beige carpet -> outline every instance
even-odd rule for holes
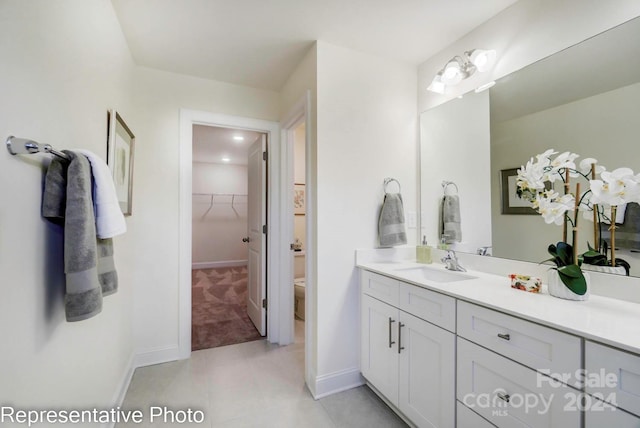
[[[248,316],[246,312],[247,280],[247,267],[232,267],[228,268],[198,269],[192,270],[192,350],[204,349],[256,340],[261,338]]]

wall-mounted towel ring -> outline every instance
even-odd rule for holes
[[[456,195],[459,191],[458,186],[454,182],[444,180],[446,181],[442,181],[443,192],[446,196],[448,186],[451,185],[455,187]]]
[[[399,182],[399,181],[394,178],[385,178],[384,181],[384,191],[385,193],[389,193],[387,189],[388,185],[392,182],[394,182],[396,183],[398,187],[398,192],[396,193],[401,193],[401,186]]]

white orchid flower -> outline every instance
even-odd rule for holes
[[[538,198],[538,211],[542,216],[546,224],[554,223],[557,225],[563,225],[565,213],[574,209],[574,204],[575,200],[572,194],[567,194],[555,200],[552,200],[544,197]]]
[[[598,161],[594,158],[585,158],[579,162],[579,169],[581,173],[585,174],[589,174],[591,171],[592,164],[596,164],[595,170],[596,174],[600,174],[605,171],[605,167],[601,165],[598,165]]]
[[[559,153],[553,150],[555,149],[548,149],[543,153],[536,156],[538,163],[545,164],[545,166],[549,165],[550,163],[550,157],[553,155]]]
[[[517,185],[524,190],[541,190],[545,188],[543,177],[544,172],[543,169],[539,163],[534,163],[532,157],[531,160],[524,166],[518,170],[517,181]]]
[[[556,157],[551,163],[552,168],[549,172],[550,176],[550,181],[553,181],[560,176],[559,171],[562,169],[571,169],[575,170],[576,166],[574,161],[580,156],[576,154],[568,152],[564,152]],[[577,174],[573,173],[571,174],[574,176]]]
[[[602,180],[590,180],[590,187],[593,193],[591,200],[592,203],[602,204],[610,206],[617,206],[629,202],[636,202],[640,201],[640,181],[630,168],[619,168],[611,172],[605,171],[601,173]]]

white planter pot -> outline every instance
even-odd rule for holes
[[[588,300],[590,292],[590,278],[588,274],[583,272],[587,285],[587,292],[583,295],[579,295],[571,291],[562,281],[559,274],[554,268],[548,271],[548,290],[550,295],[563,299],[581,301]]]
[[[622,266],[613,267],[609,266],[599,266],[591,265],[583,263],[581,267],[583,271],[586,270],[596,272],[611,274],[626,276],[626,269]]]

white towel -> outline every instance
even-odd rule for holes
[[[97,236],[102,239],[111,238],[122,234],[126,232],[126,223],[118,201],[116,191],[111,172],[105,161],[91,151],[79,149],[74,151],[82,154],[87,157],[91,165],[91,169],[94,182],[94,208],[96,220],[96,228]]]

